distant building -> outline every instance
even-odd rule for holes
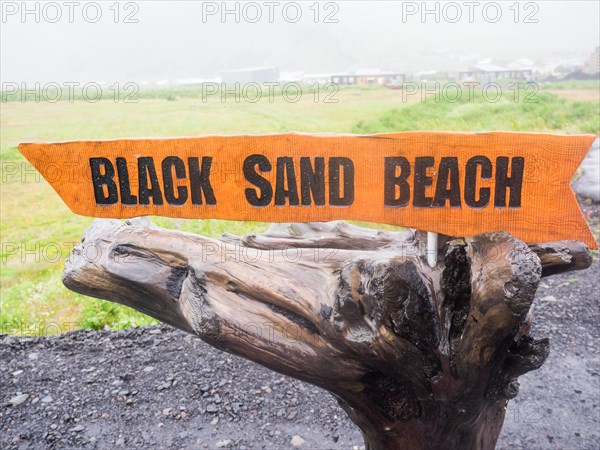
[[[344,74],[340,74],[332,75],[330,78],[330,82],[340,85],[353,85],[357,84],[357,80],[356,75],[347,73],[342,73]]]
[[[200,85],[204,83],[210,83],[219,82],[219,78],[189,78],[187,79],[183,79],[175,80],[174,83],[175,85],[186,86]]]
[[[458,72],[446,71],[431,70],[422,71],[416,72],[412,74],[412,80],[425,81],[454,81],[458,79]]]
[[[377,85],[398,84],[405,80],[405,74],[396,73],[391,71],[383,71],[379,69],[359,69],[352,73],[348,73],[336,74],[331,76],[331,82],[340,85]]]
[[[321,84],[330,83],[332,79],[332,75],[328,73],[309,73],[301,75],[301,82],[308,84],[319,83]]]
[[[582,70],[584,73],[592,75],[600,73],[600,46],[597,46],[594,52],[590,54]]]
[[[222,72],[222,82],[227,83],[237,83],[235,82],[243,83],[254,82],[258,83],[273,82],[279,81],[279,69],[275,67],[268,67],[264,68],[250,68],[230,71]]]
[[[280,80],[278,81],[287,82],[301,82],[303,79],[304,74],[303,72],[295,71],[287,71],[285,72],[281,72],[280,75]]]
[[[469,70],[459,72],[459,81],[472,81],[474,80],[484,84],[494,82],[500,78],[505,78],[521,80],[533,80],[533,69],[513,69],[493,64],[480,64],[471,67]]]

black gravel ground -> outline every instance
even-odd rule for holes
[[[270,371],[243,359],[215,350],[198,339],[166,326],[158,326],[115,332],[78,331],[44,338],[0,336],[0,449],[56,448],[61,449],[203,449],[207,448],[270,449],[302,448],[309,449],[364,449],[361,435],[329,394],[315,387]],[[509,405],[498,449],[600,449],[600,420],[599,307],[600,266],[597,258],[590,269],[543,279],[534,304],[534,336],[551,338],[551,353],[543,368],[521,377],[521,393]]]

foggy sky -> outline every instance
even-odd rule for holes
[[[95,24],[85,20],[82,10],[88,2],[82,1],[73,7],[73,23],[69,23],[69,9],[64,2],[55,2],[58,8],[39,2],[27,2],[32,11],[39,3],[40,15],[28,14],[23,22],[20,9],[14,16],[11,8],[21,8],[21,2],[4,2],[1,29],[0,76],[3,82],[94,81],[100,82],[177,80],[218,76],[222,71],[248,67],[277,66],[283,71],[322,72],[342,71],[368,67],[410,72],[426,70],[461,70],[480,59],[491,58],[501,64],[527,57],[539,64],[586,57],[599,43],[599,1],[556,1],[520,2],[518,19],[516,24],[514,2],[498,2],[502,16],[493,24],[497,8],[483,0],[472,6],[473,23],[469,23],[467,2],[456,2],[449,7],[446,2],[428,2],[427,8],[440,8],[439,24],[433,14],[426,15],[424,22],[420,14],[408,15],[412,7],[421,8],[422,2],[377,2],[357,1],[320,3],[318,23],[314,23],[314,1],[298,2],[302,16],[295,24],[283,17],[284,0],[272,7],[273,23],[269,23],[269,6],[264,2],[256,2],[263,16],[255,23],[250,23],[243,18],[255,19],[256,8],[247,6],[246,16],[241,14],[245,3],[240,3],[240,24],[233,14],[228,15],[224,24],[219,14],[203,17],[202,2],[192,1],[167,2],[155,1],[120,2],[118,23],[114,23],[113,1],[99,3],[102,16]],[[126,15],[133,12],[138,23],[123,23]],[[323,23],[327,13],[332,13],[338,23]],[[294,19],[295,7],[287,7],[287,19]],[[95,7],[87,6],[88,19],[94,19]],[[62,15],[55,24],[44,19],[57,20],[55,14],[60,9]],[[539,23],[524,23],[528,14],[533,19]],[[221,9],[221,2],[207,2]],[[457,21],[456,14],[459,9],[462,15]],[[458,22],[449,24],[445,17]]]

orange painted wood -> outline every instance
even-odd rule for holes
[[[313,135],[296,133],[238,136],[211,136],[188,138],[142,139],[21,144],[18,149],[50,183],[66,204],[77,214],[98,217],[127,218],[146,215],[155,215],[182,218],[207,218],[272,222],[299,222],[340,220],[356,220],[405,226],[455,236],[465,236],[489,231],[504,230],[529,243],[573,239],[580,240],[593,249],[598,246],[582,214],[570,185],[570,180],[595,139],[594,135],[563,135],[495,132],[483,133],[407,132],[375,135]],[[325,162],[325,205],[290,205],[276,206],[272,200],[268,206],[251,206],[246,196],[246,189],[261,191],[244,176],[244,160],[254,153],[266,157],[272,166],[271,172],[261,172],[253,165],[254,172],[267,179],[275,191],[277,157],[292,157],[300,197],[300,157],[309,157],[314,167],[314,157],[323,157]],[[116,158],[126,158],[131,194],[139,195],[137,158],[152,157],[155,164],[159,186],[163,191],[163,204],[133,205],[124,205],[119,192],[119,202],[109,205],[98,204],[94,193],[90,158],[108,158],[117,171]],[[178,179],[172,171],[174,190],[182,186],[191,198],[188,158],[211,157],[210,183],[216,200],[216,205],[192,205],[190,198],[182,205],[169,205],[164,196],[164,175],[160,164],[168,156],[176,156],[185,163],[185,178]],[[415,207],[415,158],[434,157],[434,166],[426,171],[433,185],[425,188],[425,197],[435,196],[441,158],[457,158],[461,206],[451,206],[449,200],[441,207]],[[498,157],[505,157],[511,162],[523,157],[523,175],[519,207],[499,207],[494,204]],[[410,202],[404,207],[385,206],[385,158],[404,157],[410,164],[411,174],[406,180],[410,188]],[[329,203],[329,159],[341,157],[350,159],[354,167],[354,199],[349,206],[334,206]],[[491,179],[482,179],[480,168],[476,178],[476,191],[490,187],[491,200],[486,207],[474,208],[466,204],[464,191],[467,161],[478,155],[489,159],[493,170]],[[116,173],[114,182],[120,186]],[[282,187],[289,188],[287,179]],[[399,196],[399,187],[393,192]]]

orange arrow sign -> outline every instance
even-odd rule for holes
[[[302,222],[344,219],[401,225],[456,236],[471,235],[488,231],[505,230],[527,242],[543,242],[570,239],[581,240],[593,249],[597,244],[579,208],[570,184],[572,176],[596,137],[592,135],[562,136],[558,135],[496,132],[484,133],[408,132],[376,135],[312,135],[296,133],[238,136],[210,136],[191,138],[144,139],[21,144],[18,149],[43,175],[73,212],[86,216],[121,218],[150,215],[184,218],[209,218],[277,222]]]

